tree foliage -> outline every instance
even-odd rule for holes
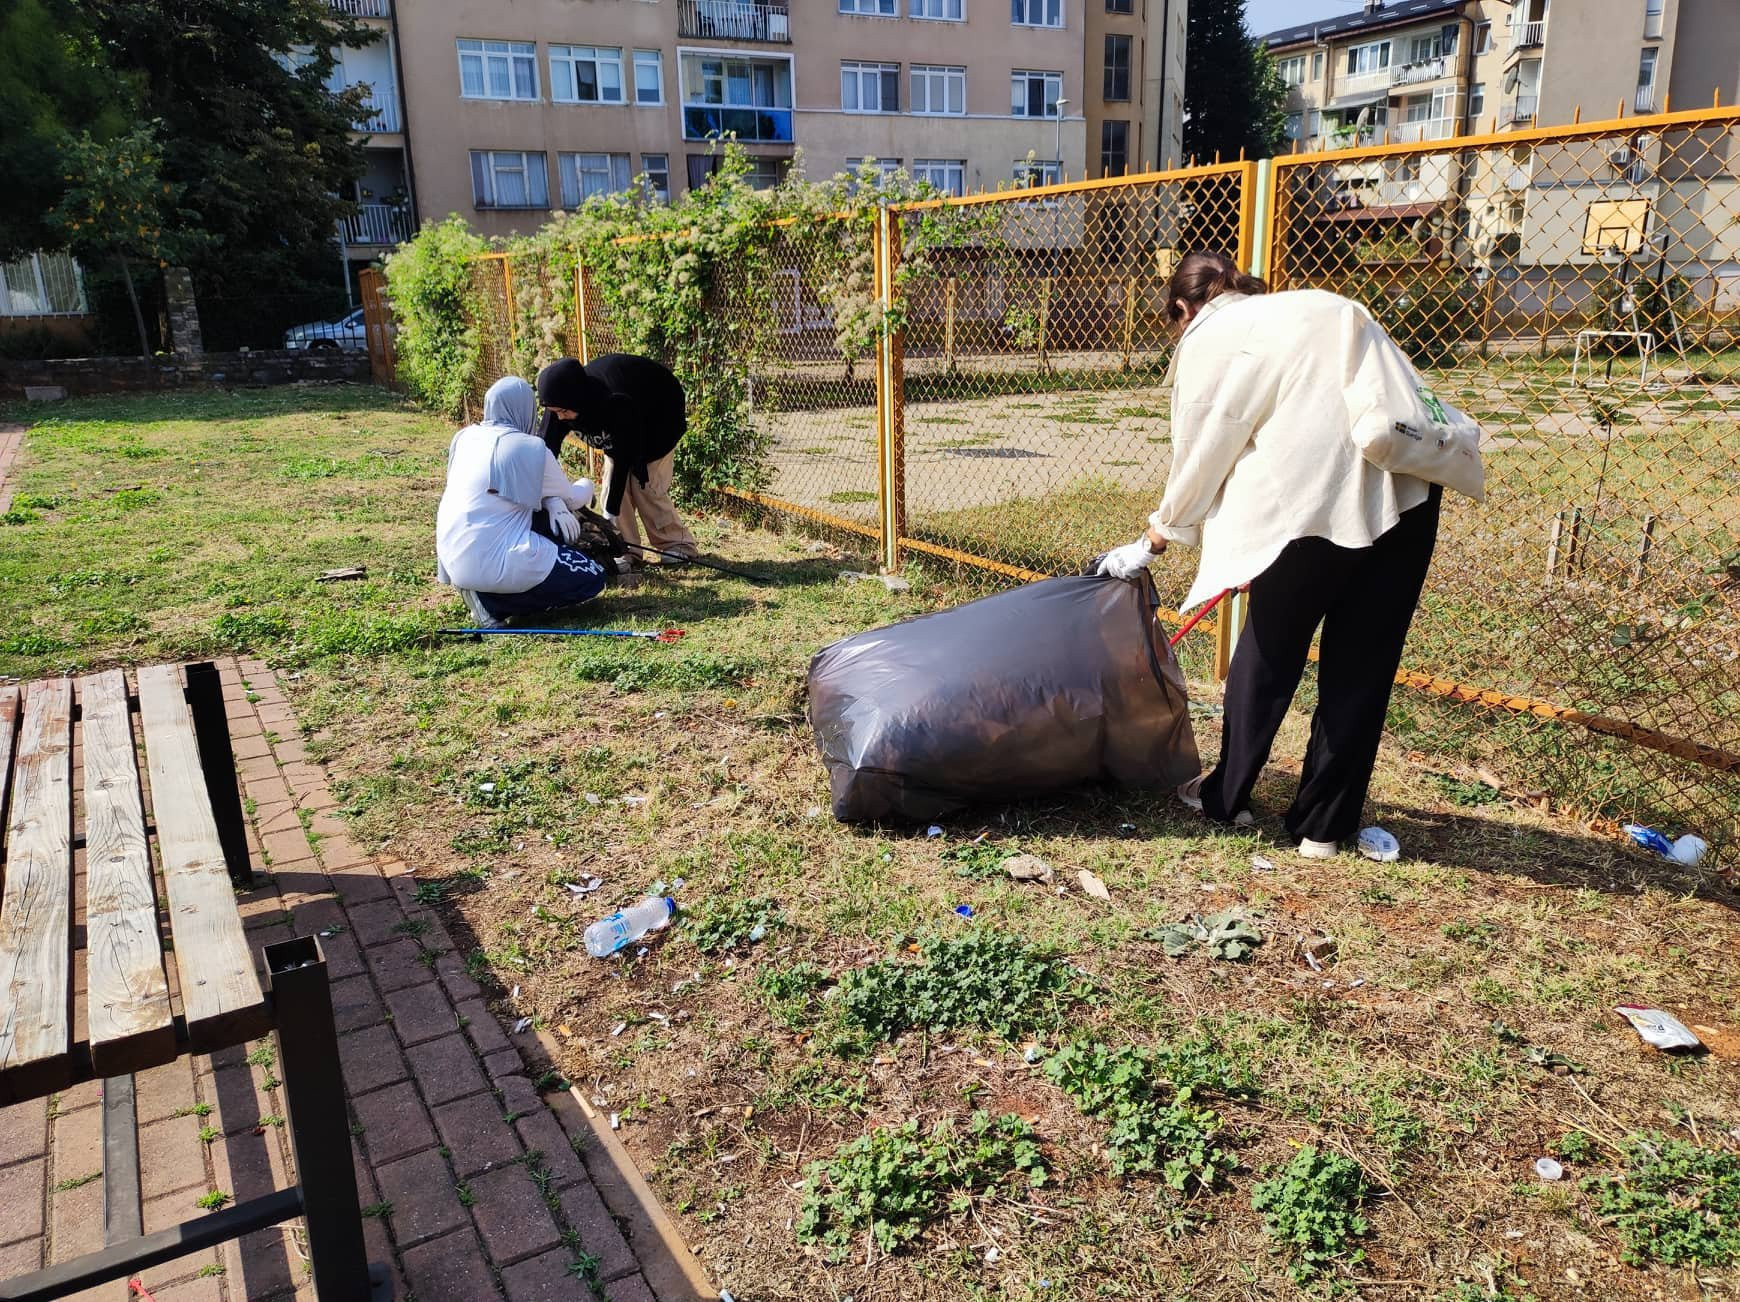
[[[1243,151],[1246,158],[1266,157],[1279,151],[1285,140],[1286,90],[1272,57],[1247,30],[1244,19],[1244,0],[1191,0],[1188,22],[1185,119],[1183,131],[1184,153],[1205,162],[1218,154],[1228,161]]]

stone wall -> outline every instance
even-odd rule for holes
[[[369,381],[370,367],[367,352],[334,349],[309,351],[265,350],[236,353],[210,353],[184,360],[169,356],[54,359],[43,361],[0,361],[0,400],[43,399],[209,387],[257,387],[308,381]]]

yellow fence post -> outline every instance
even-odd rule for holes
[[[952,374],[956,370],[955,355],[955,323],[957,284],[957,277],[950,276],[945,279],[944,290],[944,358],[946,371]]]
[[[1126,278],[1125,293],[1125,312],[1123,329],[1121,370],[1128,372],[1132,366],[1133,341],[1137,296],[1137,277],[1131,276]]]
[[[884,318],[877,345],[877,406],[879,429],[879,488],[883,567],[892,572],[901,565],[901,538],[905,530],[904,484],[904,437],[903,330],[891,327],[895,309],[894,288],[899,256],[899,217],[885,205],[878,210],[874,249],[875,287]]]
[[[506,320],[510,349],[510,355],[517,342],[517,338],[514,318],[515,314],[510,256],[504,254],[501,259]]]
[[[1039,369],[1044,372],[1049,369],[1047,354],[1047,333],[1052,284],[1052,277],[1047,277],[1042,280],[1037,329],[1037,358]]]
[[[588,335],[587,296],[587,275],[584,263],[577,263],[575,271],[575,310],[577,359],[584,365],[590,361],[590,352]]]

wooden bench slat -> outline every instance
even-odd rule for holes
[[[215,1042],[223,1036],[259,1024],[266,1013],[264,997],[250,955],[203,776],[193,722],[179,666],[152,666],[138,671],[138,691],[152,801],[167,895],[182,1002],[190,1040],[196,1044]]]
[[[48,1092],[70,1079],[72,856],[71,833],[71,682],[64,679],[28,685],[14,766],[12,809],[7,839],[7,872],[0,912],[0,1103]]]
[[[20,694],[18,685],[0,685],[0,844],[4,841],[5,817],[9,807],[8,796],[10,788],[13,750],[16,741]],[[0,858],[0,886],[3,886],[5,872],[4,861]]]
[[[175,1059],[175,1033],[157,926],[155,890],[147,844],[125,678],[120,670],[112,670],[80,680],[86,839],[86,917],[89,1039],[93,1066],[102,1077],[128,1074]]]

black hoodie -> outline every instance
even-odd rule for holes
[[[556,455],[569,432],[611,457],[613,467],[603,498],[607,514],[618,516],[629,472],[645,485],[650,464],[672,453],[686,430],[686,401],[682,386],[670,370],[652,359],[612,352],[583,365],[567,357],[544,368],[537,378],[537,392],[546,409],[538,433]],[[576,411],[574,421],[557,420],[548,408],[559,407]]]

